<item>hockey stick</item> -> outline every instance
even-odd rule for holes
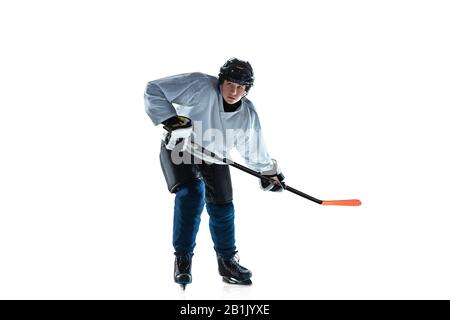
[[[357,199],[339,200],[321,200],[311,196],[287,185],[283,182],[281,182],[281,186],[286,190],[298,195],[309,200],[321,205],[330,206],[330,205],[337,206],[361,206],[361,201]],[[192,141],[191,142],[192,146],[196,149],[200,149],[202,153],[213,158],[247,173],[259,178],[270,182],[274,182],[274,180],[266,176],[261,175],[260,173],[233,161],[229,159],[221,157],[212,152],[207,150],[201,146]],[[196,155],[192,153],[194,156]]]

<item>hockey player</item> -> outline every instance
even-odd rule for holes
[[[236,254],[233,197],[229,166],[197,153],[189,141],[193,141],[220,156],[227,157],[231,149],[235,146],[250,168],[272,178],[273,183],[261,179],[260,184],[263,190],[281,191],[280,181],[284,179],[275,160],[270,158],[260,131],[260,124],[256,110],[251,101],[246,97],[254,82],[253,70],[249,62],[231,58],[220,69],[219,77],[198,73],[182,74],[148,82],[145,93],[145,110],[155,125],[163,124],[169,132],[161,146],[160,161],[169,191],[175,194],[173,229],[173,244],[175,252],[174,281],[184,286],[192,281],[191,268],[196,236],[200,223],[200,217],[205,205],[209,216],[209,226],[218,262],[219,273],[225,282],[236,284],[251,284],[251,271],[239,264]]]

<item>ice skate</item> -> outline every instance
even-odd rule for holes
[[[180,284],[183,290],[185,290],[187,284],[189,284],[192,282],[191,267],[192,260],[192,256],[187,254],[183,254],[185,255],[176,256],[174,266],[174,279],[175,283]]]
[[[252,283],[251,279],[252,275],[251,271],[244,267],[239,264],[239,261],[236,256],[227,259],[220,256],[218,256],[219,273],[222,277],[223,281],[230,284],[245,285],[251,285]]]

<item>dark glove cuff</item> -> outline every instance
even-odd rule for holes
[[[168,119],[164,120],[163,125],[164,123],[164,128],[168,131],[179,129],[192,127],[191,120],[190,118],[183,116],[175,116]]]
[[[163,125],[171,127],[169,126],[171,126],[175,125],[179,123],[178,116],[174,116],[172,117],[167,119],[163,121],[162,122]]]

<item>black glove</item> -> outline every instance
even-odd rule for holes
[[[173,150],[178,143],[182,141],[183,143],[181,150],[185,150],[187,143],[187,141],[190,137],[193,131],[193,128],[191,123],[191,119],[181,116],[176,116],[163,121],[164,129],[166,130],[163,137],[167,149]]]
[[[284,188],[283,186],[283,182],[285,178],[278,167],[277,163],[275,159],[272,159],[273,163],[273,167],[272,170],[263,172],[260,173],[265,177],[270,178],[270,182],[268,179],[260,179],[260,187],[265,191],[281,192]]]

